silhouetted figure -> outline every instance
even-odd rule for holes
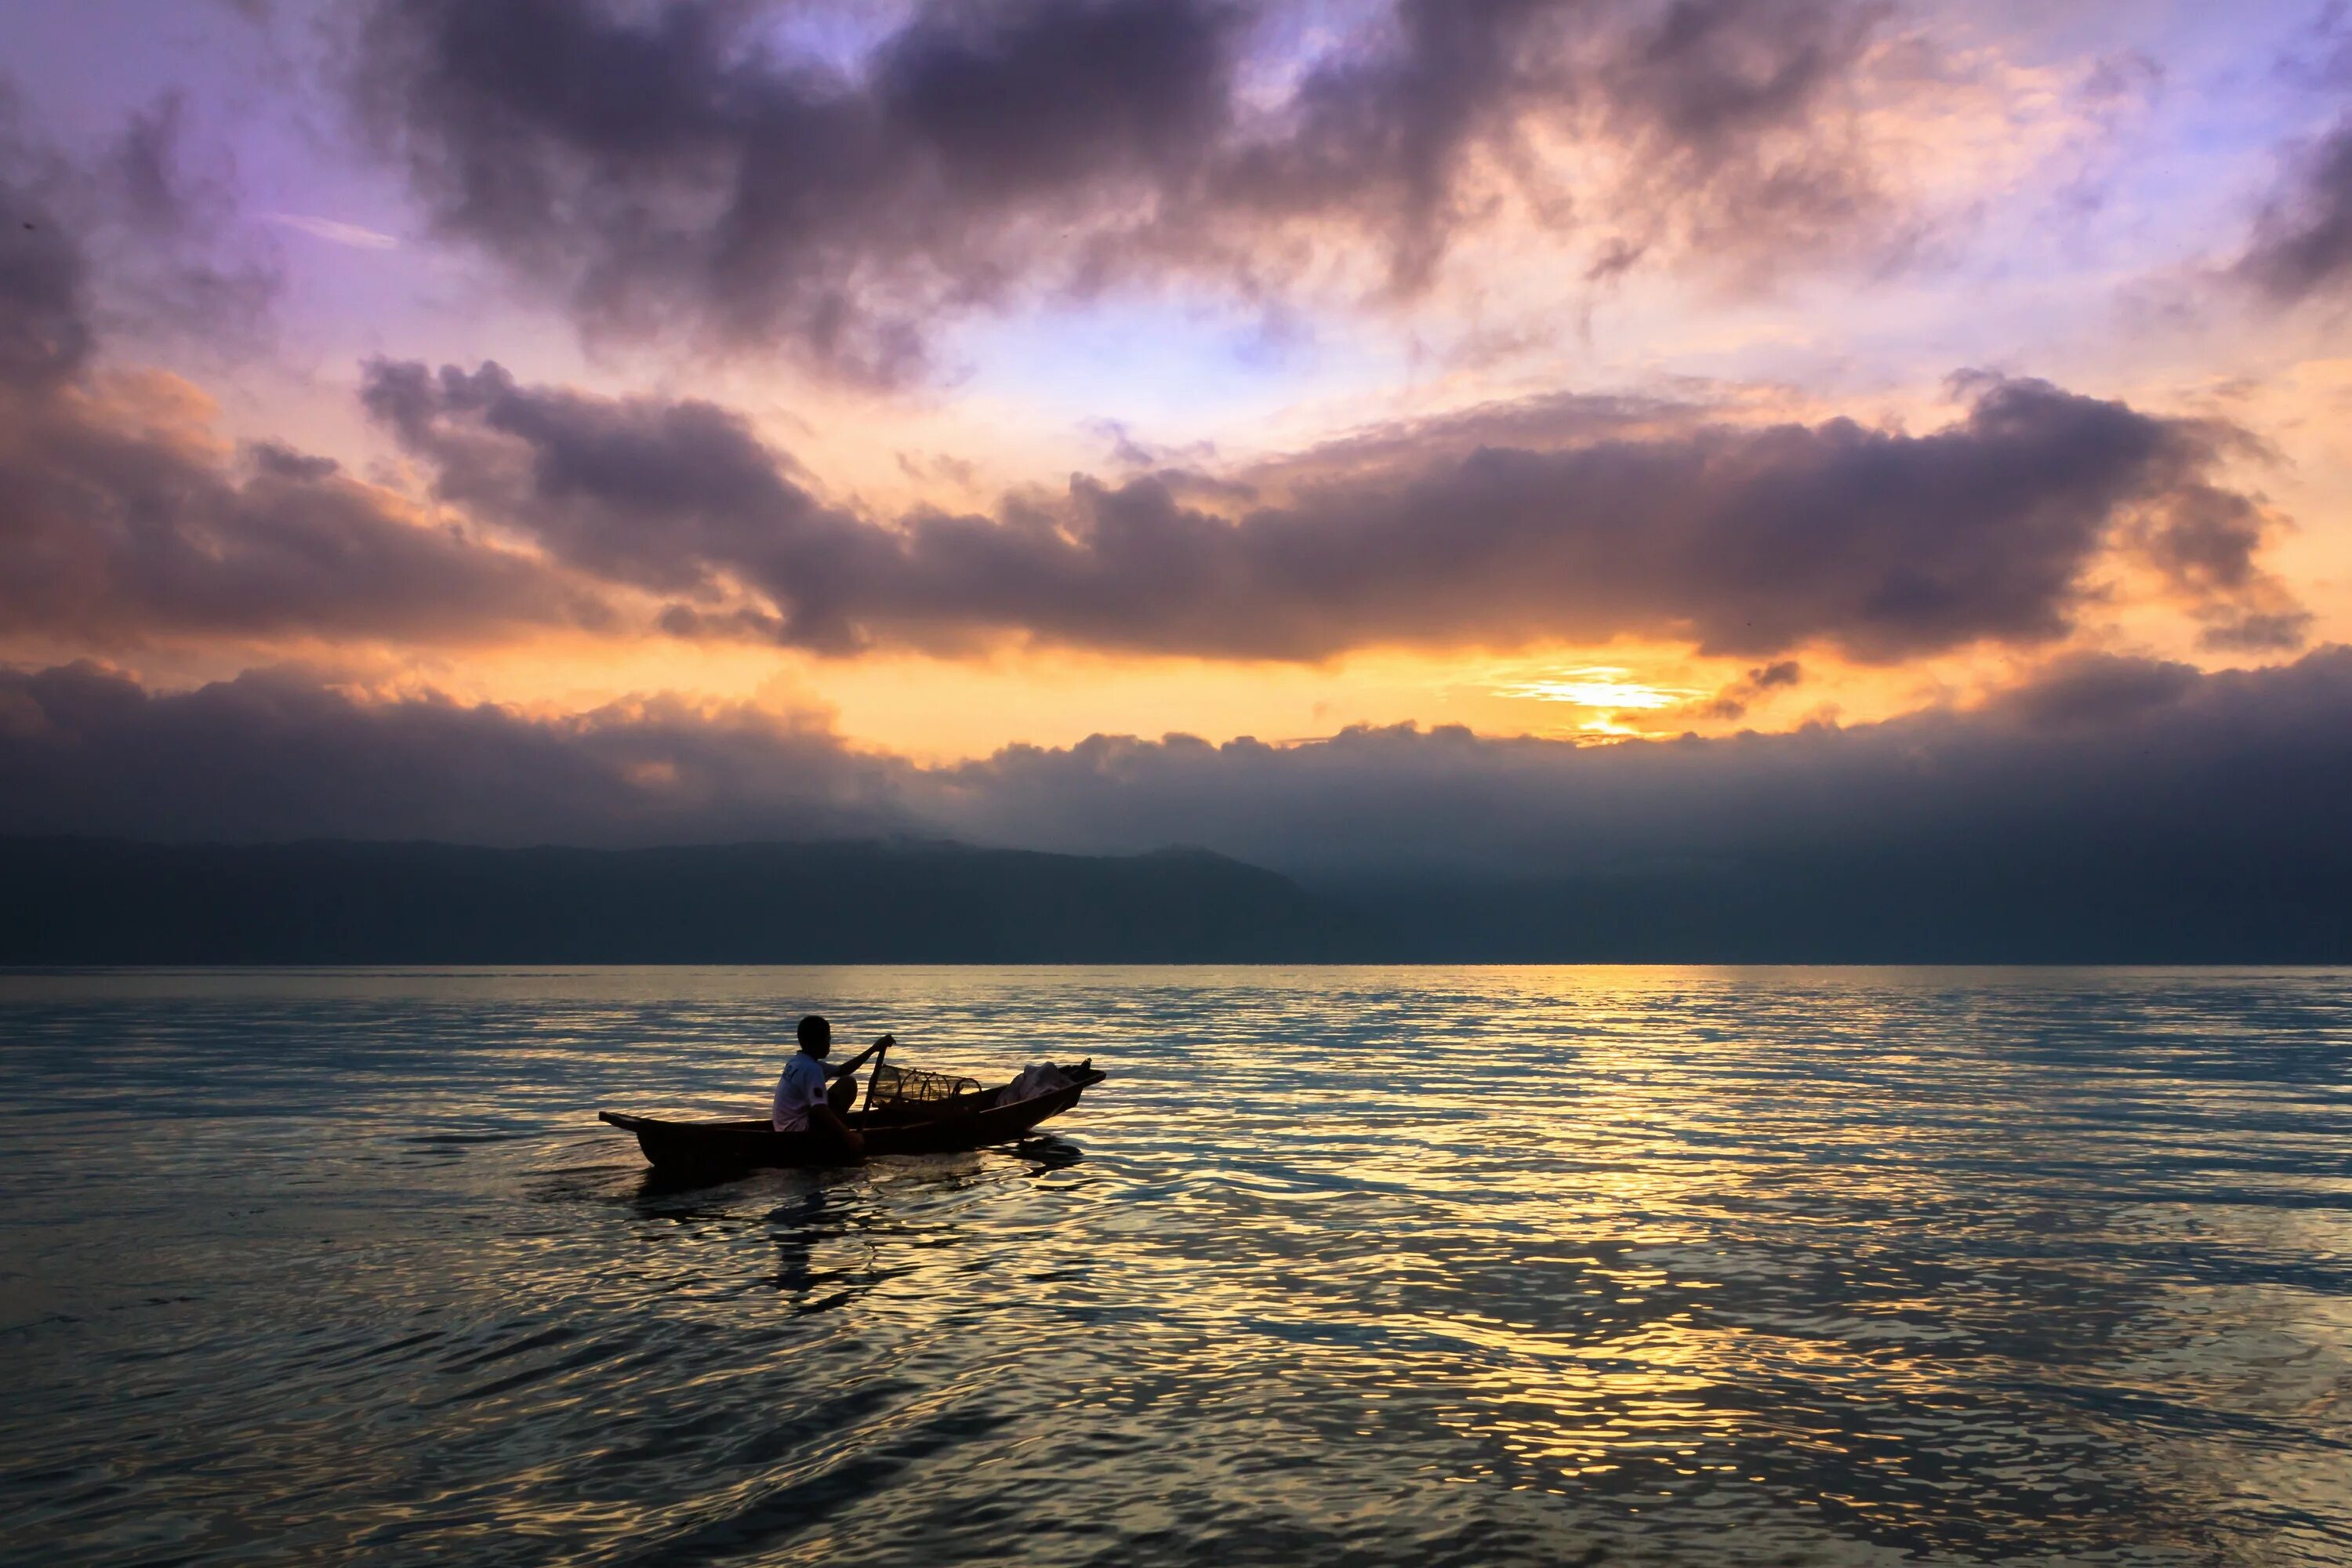
[[[822,1131],[830,1133],[855,1155],[863,1155],[864,1139],[845,1120],[856,1096],[856,1068],[895,1041],[887,1034],[857,1056],[837,1065],[827,1062],[833,1039],[830,1025],[824,1017],[814,1015],[803,1017],[796,1027],[799,1052],[788,1061],[779,1079],[773,1100],[772,1123],[778,1131]]]

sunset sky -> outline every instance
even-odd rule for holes
[[[1806,774],[1884,804],[1896,757],[2020,782],[2055,746],[2210,759],[2248,733],[2332,740],[2352,700],[2352,11],[2329,4],[1129,0],[936,5],[740,0],[390,0],[371,5],[88,0],[0,9],[0,828],[254,838],[304,833],[644,841],[887,825],[1009,843],[1127,849],[1181,840],[1297,862],[1301,835],[1393,848],[1395,823],[1470,812],[1497,858],[1575,839],[1561,798],[1630,791],[1619,821],[1684,787],[1703,815]]]

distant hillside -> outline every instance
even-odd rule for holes
[[[2318,846],[2298,863],[2267,858],[2234,864],[2153,846],[2132,863],[2103,847],[2048,844],[2036,854],[1905,858],[1893,855],[1764,858],[1726,865],[1667,866],[1557,878],[1361,877],[1306,884],[1329,909],[1355,912],[1336,941],[1354,958],[1428,963],[2048,964],[2352,964],[2352,879],[2340,854]]]
[[[1356,877],[1297,882],[1200,849],[1104,858],[979,848],[938,842],[835,841],[606,850],[331,841],[258,846],[172,846],[90,839],[0,839],[0,963],[1078,963],[1212,962],[1791,963],[2345,963],[2352,960],[2352,863],[2325,841],[2291,864],[2277,855],[2231,857],[2192,843],[2105,844],[2089,835],[2005,855],[1829,854],[1662,864],[1566,878]]]
[[[161,845],[85,839],[0,839],[0,963],[308,963],[916,962],[1183,962],[1318,957],[1332,946],[1325,917],[1306,893],[1280,876],[1201,850],[1099,858],[974,848],[950,844],[860,841],[754,844],[626,850],[483,848],[424,843],[312,842],[257,846]]]

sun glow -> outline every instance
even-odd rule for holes
[[[1558,678],[1518,681],[1496,688],[1497,694],[1508,697],[1609,710],[1652,710],[1672,707],[1704,694],[1694,689],[1650,685],[1632,679],[1632,672],[1622,667],[1592,666],[1562,670]]]

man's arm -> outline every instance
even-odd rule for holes
[[[837,1078],[855,1069],[881,1049],[896,1044],[894,1037],[887,1034],[857,1055],[837,1064],[827,1062],[823,1064],[828,1079]]]

